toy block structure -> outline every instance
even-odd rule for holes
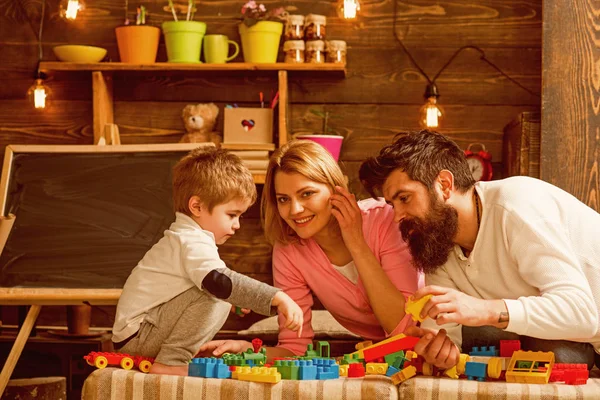
[[[431,299],[432,295],[427,295],[414,302],[412,295],[408,300],[405,305],[405,312],[410,315],[413,321],[418,322],[422,322],[425,320],[419,315],[427,302]]]
[[[521,350],[521,345],[520,340],[500,340],[500,357],[504,357],[511,358],[514,352],[520,350]]]
[[[408,379],[416,375],[416,370],[414,366],[410,366],[406,368],[391,376],[392,381],[394,385],[398,385]]]
[[[506,382],[531,383],[548,383],[554,364],[554,353],[550,352],[541,352],[523,351],[519,350],[514,352],[506,372]]]
[[[249,361],[253,361],[252,362],[254,365],[261,366],[265,364],[266,360],[266,348],[260,348],[259,352],[254,352],[253,349],[247,349],[243,354],[242,352],[243,357],[246,362],[246,363],[250,364]]]
[[[587,364],[574,364],[556,363],[553,368],[548,382],[563,382],[569,385],[577,385],[586,384],[589,377],[589,372],[587,368]]]
[[[282,380],[281,375],[276,368],[258,367],[237,367],[237,379],[241,381],[261,382],[266,383],[276,383]]]
[[[483,346],[481,347],[473,347],[469,355],[474,356],[485,356],[494,357],[498,356],[498,351],[495,346]]]
[[[188,376],[223,379],[230,378],[232,374],[228,365],[225,364],[223,359],[209,358],[193,358],[188,366]]]

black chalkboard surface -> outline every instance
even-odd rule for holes
[[[7,146],[2,178],[2,215],[14,214],[16,218],[0,257],[0,288],[85,288],[100,289],[121,288],[132,269],[151,246],[156,242],[174,219],[171,195],[171,169],[179,159],[199,144],[170,144],[164,145],[82,146]]]

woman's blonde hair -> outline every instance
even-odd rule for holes
[[[318,143],[308,140],[295,140],[289,142],[278,149],[270,158],[261,200],[261,217],[266,239],[272,246],[277,242],[285,244],[297,242],[299,239],[293,230],[279,214],[277,203],[274,181],[276,173],[280,171],[290,174],[298,173],[315,182],[328,185],[333,193],[335,185],[347,188],[346,181],[341,169],[329,152]]]
[[[256,201],[257,197],[256,187],[251,173],[239,157],[224,150],[213,147],[200,147],[190,152],[177,163],[173,169],[173,205],[175,211],[191,215],[189,207],[189,201],[192,196],[198,196],[211,214],[215,206],[222,204],[234,199],[248,200],[252,204]]]

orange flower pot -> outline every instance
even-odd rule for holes
[[[125,63],[144,64],[148,64],[155,63],[157,54],[160,35],[160,28],[146,25],[130,25],[128,26],[122,26],[115,28],[119,53],[121,62]]]

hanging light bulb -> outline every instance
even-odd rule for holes
[[[358,0],[338,0],[338,13],[340,17],[348,20],[352,20],[357,18],[357,13],[360,9],[360,5]]]
[[[48,98],[50,91],[47,86],[43,85],[43,77],[41,73],[37,77],[34,84],[28,89],[28,96],[29,100],[36,110],[41,110],[45,109],[48,105]]]
[[[77,17],[79,11],[82,11],[85,7],[83,0],[62,0],[60,4],[60,15],[64,18],[70,20],[75,20]]]
[[[426,103],[421,107],[420,112],[420,123],[423,128],[438,128],[443,117],[443,110],[437,103],[437,98],[439,97],[439,93],[437,87],[434,83],[430,83],[426,89],[425,95]]]

